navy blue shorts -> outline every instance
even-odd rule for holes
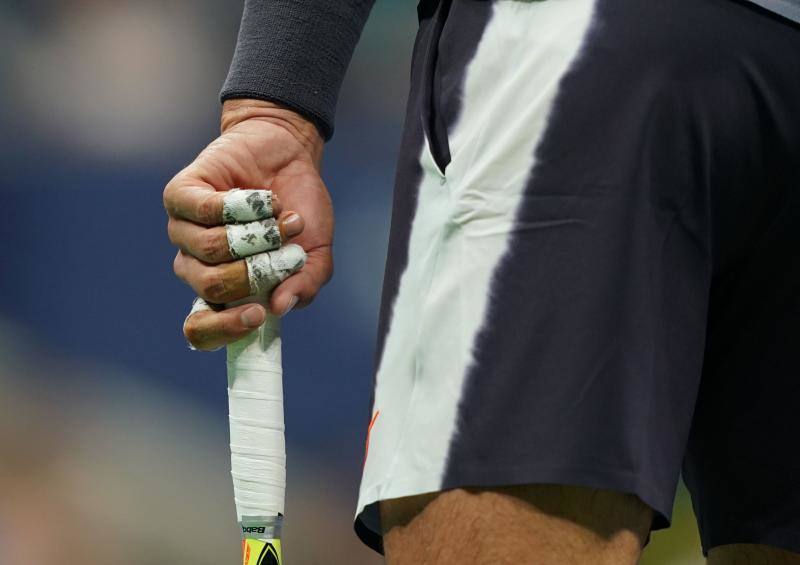
[[[654,528],[667,527],[681,471],[691,491],[705,550],[728,543],[762,543],[800,552],[800,176],[800,27],[748,4],[727,0],[544,0],[443,0],[420,3],[420,29],[414,51],[408,111],[398,169],[379,334],[375,392],[356,526],[364,541],[380,549],[378,501],[460,487],[541,483],[589,486],[635,494],[655,511]]]

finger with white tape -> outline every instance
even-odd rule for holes
[[[233,258],[237,259],[277,249],[281,246],[281,235],[277,221],[273,218],[238,224],[229,224],[225,226],[230,254]]]
[[[274,213],[273,204],[274,196],[271,190],[255,189],[231,189],[224,194],[223,201],[223,220],[225,224],[255,221],[273,217]]]
[[[252,295],[264,296],[281,282],[302,268],[305,263],[306,255],[302,247],[295,244],[287,244],[276,250],[247,257],[246,262],[249,283]]]

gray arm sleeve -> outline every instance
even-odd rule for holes
[[[254,98],[278,103],[299,112],[314,122],[326,140],[332,136],[336,103],[343,78],[374,0],[246,0],[236,48],[228,75],[220,95],[222,101],[239,98]]]

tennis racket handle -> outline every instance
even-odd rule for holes
[[[283,516],[286,481],[286,454],[285,449],[280,327],[279,319],[269,314],[263,326],[245,338],[227,346],[227,359],[231,462],[231,468],[238,522],[243,522],[246,517],[278,517]]]

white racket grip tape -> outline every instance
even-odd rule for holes
[[[258,302],[265,306],[267,313],[265,322],[258,330],[227,346],[227,364],[230,430],[231,468],[238,522],[258,517],[283,515],[286,483],[286,455],[285,451],[280,319],[270,314],[268,306],[269,292],[280,282],[301,268],[305,261],[305,254],[301,247],[290,244],[268,254],[263,254],[255,270],[248,262],[248,270],[255,296],[229,305],[233,306],[248,302]]]
[[[286,461],[284,431],[280,325],[277,317],[269,315],[263,326],[245,338],[228,346],[227,354],[231,462],[231,470],[238,521],[250,516],[274,516],[283,514],[286,479]]]

